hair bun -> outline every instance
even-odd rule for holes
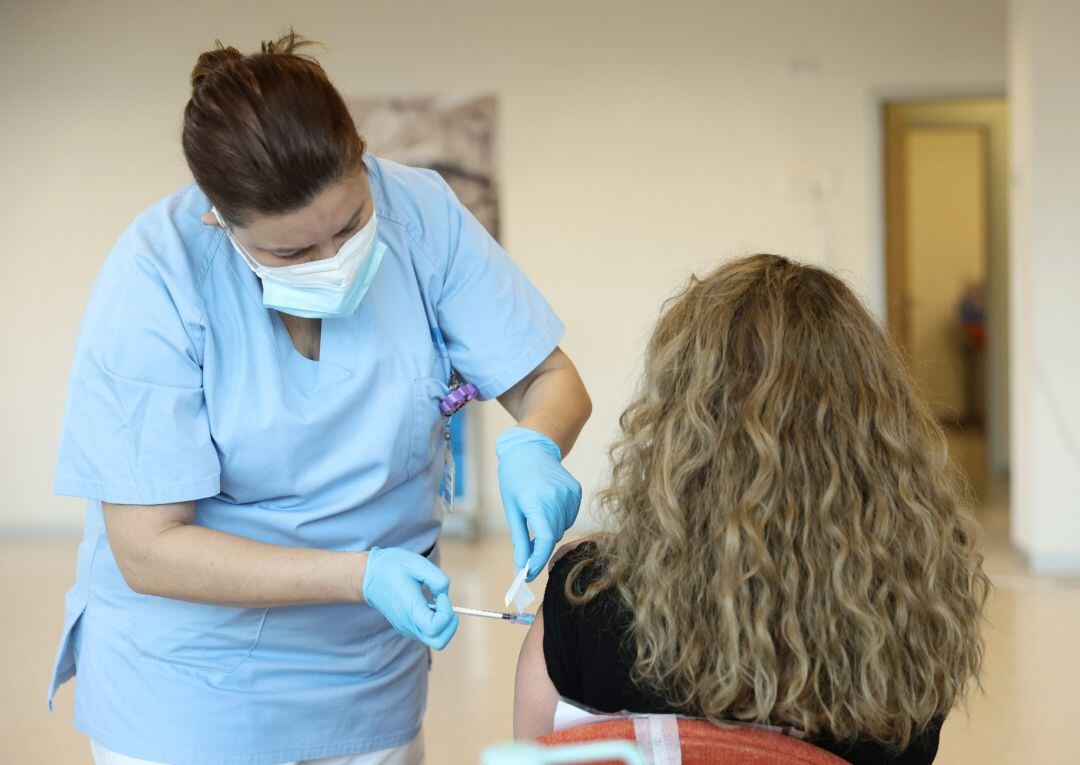
[[[300,55],[303,59],[308,57],[304,55],[295,53],[298,49],[311,46],[323,47],[321,43],[307,38],[291,30],[274,40],[262,41],[261,46],[261,53],[270,54]]]
[[[206,80],[215,74],[230,69],[236,62],[243,61],[246,57],[237,48],[225,45],[219,40],[215,40],[215,48],[204,52],[199,56],[191,75],[191,82],[193,94],[197,92]],[[260,54],[271,54],[294,55],[317,64],[309,55],[296,53],[298,49],[313,46],[322,47],[321,43],[306,38],[291,30],[274,40],[262,41],[260,48]]]
[[[229,68],[234,62],[243,60],[244,56],[239,50],[233,47],[224,45],[220,40],[215,40],[216,48],[203,52],[199,57],[191,74],[191,82],[193,93],[198,91],[202,84],[213,75]]]

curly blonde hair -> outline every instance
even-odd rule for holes
[[[633,616],[634,681],[660,692],[676,708],[711,719],[782,723],[839,740],[870,739],[900,750],[933,721],[942,719],[978,676],[983,653],[979,622],[988,590],[965,484],[949,461],[944,434],[920,396],[894,345],[849,289],[836,276],[774,255],[757,255],[724,264],[668,302],[649,342],[640,391],[620,418],[621,436],[611,449],[612,477],[599,499],[616,527],[572,568],[565,594],[579,606],[612,587]],[[597,578],[579,576],[587,566]]]

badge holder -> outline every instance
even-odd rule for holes
[[[462,381],[456,372],[452,372],[450,382],[450,391],[440,404],[440,412],[443,417],[444,468],[438,502],[440,513],[453,513],[454,507],[456,466],[452,450],[452,441],[450,425],[453,415],[478,396],[478,390],[473,384]]]

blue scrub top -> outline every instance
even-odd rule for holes
[[[195,500],[195,523],[269,543],[340,550],[398,546],[422,553],[435,544],[440,528],[435,509],[442,464],[440,402],[452,368],[478,387],[482,398],[494,398],[523,378],[555,349],[564,328],[545,300],[435,173],[370,157],[366,160],[385,257],[355,315],[323,321],[319,362],[297,353],[278,314],[262,306],[261,285],[221,230],[201,224],[211,203],[193,183],[143,212],[120,238],[96,282],[76,346],[54,490],[89,499],[74,588],[67,594],[65,624],[49,694],[78,671],[74,722],[80,731],[117,753],[177,765],[260,765],[380,750],[407,742],[417,734],[425,707],[429,655],[425,646],[399,636],[378,612],[366,606],[339,604],[262,609],[205,605],[134,593],[121,577],[104,531],[100,502],[146,505]]]

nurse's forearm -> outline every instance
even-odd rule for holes
[[[273,545],[192,524],[193,502],[149,507],[103,505],[108,538],[121,571],[129,586],[137,592],[188,601],[235,606],[260,607],[339,602],[363,602],[363,580],[368,553],[335,551]]]
[[[591,401],[574,364],[562,350],[557,348],[536,370],[500,397],[499,401],[517,421],[519,426],[529,428],[548,436],[558,445],[564,457],[569,453],[592,410]]]
[[[153,566],[155,594],[199,602],[260,607],[321,603],[363,601],[363,578],[367,553],[332,551],[271,545],[201,526],[187,525],[174,527],[161,535]]]

